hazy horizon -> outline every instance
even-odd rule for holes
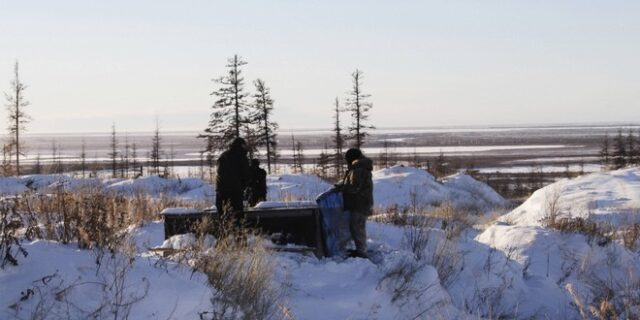
[[[475,125],[446,125],[424,126],[388,126],[382,127],[378,126],[370,131],[374,134],[385,131],[404,131],[409,132],[413,130],[437,130],[441,131],[467,129],[471,131],[482,129],[511,129],[538,128],[542,129],[564,127],[570,128],[583,127],[610,127],[614,129],[640,126],[640,121],[636,122],[632,121],[615,121],[613,122],[576,122],[570,123],[566,122],[548,123],[499,124]],[[41,132],[25,131],[21,134],[28,136],[49,135],[80,135],[84,134],[107,135],[111,135],[111,127],[101,131],[73,131]],[[304,128],[279,128],[277,134],[282,134],[312,132],[332,132],[333,128],[329,127],[308,127]],[[160,134],[198,134],[204,130],[166,130],[160,126]],[[120,130],[116,127],[116,134],[119,136],[130,134],[153,134],[156,128],[138,131]],[[0,136],[5,136],[6,132],[0,132]]]

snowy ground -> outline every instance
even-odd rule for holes
[[[606,243],[600,243],[582,234],[561,232],[547,228],[540,221],[547,215],[549,199],[557,199],[562,216],[588,218],[622,227],[635,222],[640,203],[640,169],[627,169],[606,173],[596,173],[555,183],[538,191],[525,203],[492,223],[474,226],[453,237],[450,226],[436,224],[430,229],[369,222],[367,226],[370,247],[380,256],[376,264],[367,259],[319,259],[306,255],[280,252],[269,255],[273,268],[273,285],[284,291],[283,305],[294,319],[413,319],[510,318],[561,319],[595,318],[598,311],[589,309],[589,305],[601,307],[604,300],[615,306],[615,317],[632,318],[638,315],[640,260],[637,249],[629,249],[616,240]],[[76,245],[36,241],[24,243],[29,256],[20,260],[20,266],[0,269],[0,318],[29,318],[41,311],[51,319],[80,314],[74,307],[88,308],[116,299],[115,291],[108,289],[119,260],[104,260],[99,273],[94,250],[78,250]],[[134,299],[146,291],[145,298],[131,305],[131,319],[194,319],[201,312],[211,310],[209,299],[212,293],[201,273],[192,273],[187,266],[164,260],[148,251],[152,247],[179,248],[193,242],[193,236],[178,236],[164,243],[162,222],[149,222],[129,229],[137,251],[126,280],[124,299]],[[382,208],[392,206],[421,210],[446,202],[461,208],[476,207],[487,213],[505,205],[505,200],[487,186],[464,175],[451,176],[442,184],[423,171],[408,167],[393,167],[374,173],[376,204]],[[196,180],[161,181],[156,178],[146,178],[133,181],[85,181],[63,178],[65,187],[74,188],[88,184],[123,193],[144,192],[154,196],[162,194],[196,200],[211,197],[214,189]],[[269,177],[270,201],[312,200],[316,194],[329,188],[329,184],[313,176],[285,175]],[[4,195],[23,192],[28,188],[44,191],[57,186],[55,176],[0,178],[0,189]],[[426,239],[421,247],[412,246],[420,236]]]

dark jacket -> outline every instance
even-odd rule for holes
[[[234,147],[222,153],[218,159],[218,163],[216,181],[216,193],[224,198],[238,198],[242,199],[244,191],[247,186],[249,177],[249,164],[246,151],[240,147]]]
[[[266,200],[267,192],[266,178],[267,174],[265,170],[257,166],[251,166],[250,169],[250,181],[247,189],[249,204],[254,207],[258,202]]]
[[[363,212],[367,214],[371,214],[371,210],[373,206],[373,190],[372,173],[373,165],[371,160],[365,157],[353,161],[350,168],[347,172],[341,184],[341,189],[343,193],[344,203],[344,209],[354,212]]]

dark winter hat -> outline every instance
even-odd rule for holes
[[[361,150],[357,148],[350,148],[345,154],[345,160],[349,163],[353,162],[354,160],[359,159],[363,157],[363,154]]]
[[[246,141],[242,138],[235,138],[231,144],[231,148],[241,148],[246,149],[247,147]]]

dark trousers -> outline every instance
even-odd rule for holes
[[[350,222],[349,224],[351,236],[354,242],[357,252],[361,254],[366,254],[367,250],[367,246],[366,242],[367,238],[366,231],[366,221],[368,216],[367,212],[350,211]]]

